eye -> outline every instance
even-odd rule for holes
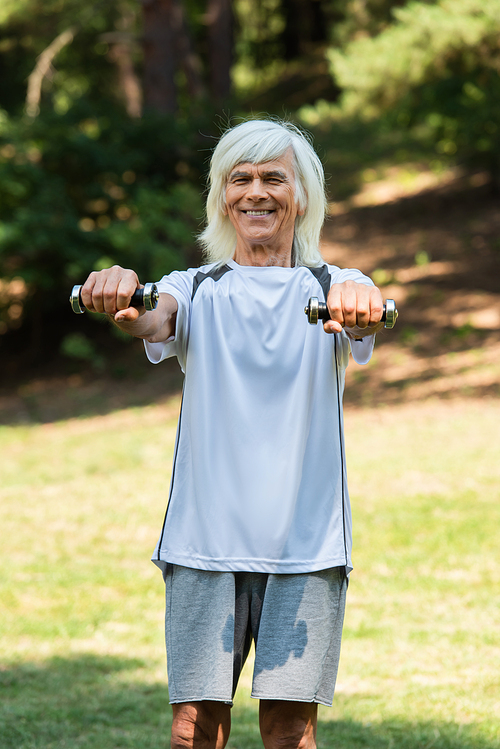
[[[282,176],[278,174],[270,174],[266,176],[265,175],[264,179],[266,183],[273,185],[281,185],[285,183],[286,179]]]

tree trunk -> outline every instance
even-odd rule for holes
[[[231,89],[231,68],[233,52],[233,17],[231,0],[208,0],[207,12],[208,38],[208,51],[210,74],[210,91],[215,101],[222,102],[230,97]]]
[[[187,91],[190,97],[194,99],[198,99],[202,97],[204,92],[204,88],[201,75],[201,63],[199,58],[195,51],[187,22],[182,0],[174,0],[174,7],[175,25],[177,41],[176,48],[179,66],[183,70],[186,80]]]
[[[109,54],[109,58],[117,65],[118,78],[120,91],[125,102],[126,110],[129,116],[135,118],[140,118],[142,111],[142,91],[139,79],[136,74],[134,67],[132,56],[132,51],[133,39],[131,35],[129,39],[125,34],[114,34],[113,33],[101,35],[102,39],[111,43],[111,48]]]
[[[282,5],[285,22],[285,26],[282,36],[284,47],[284,56],[286,60],[294,60],[308,53],[313,45],[327,40],[328,23],[322,5],[322,0],[282,0]]]
[[[142,0],[144,31],[143,37],[144,59],[144,102],[145,108],[152,109],[162,114],[174,114],[177,109],[177,92],[175,82],[176,58],[176,25],[175,0]]]
[[[109,57],[116,65],[118,76],[118,82],[121,95],[125,103],[127,113],[130,117],[139,118],[142,112],[142,87],[134,66],[133,54],[137,43],[136,35],[137,17],[138,11],[119,1],[118,6],[121,15],[115,21],[116,31],[101,35],[101,39],[111,44]]]
[[[284,59],[288,61],[296,59],[300,56],[301,50],[301,33],[304,34],[308,30],[301,28],[300,17],[300,4],[297,3],[297,0],[282,0],[282,6],[284,14],[285,26],[282,33],[282,37],[284,48]]]
[[[25,110],[28,116],[34,118],[39,114],[41,94],[41,89],[44,77],[48,74],[53,60],[63,47],[71,43],[75,35],[79,31],[79,26],[72,26],[57,36],[46,49],[42,52],[38,58],[34,69],[28,78],[28,83]]]

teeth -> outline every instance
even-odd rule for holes
[[[262,210],[258,211],[254,210],[255,211],[248,210],[247,209],[246,214],[252,216],[258,216],[267,215],[271,213],[271,211]]]

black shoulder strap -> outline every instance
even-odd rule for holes
[[[218,281],[227,272],[233,270],[227,265],[223,266],[214,268],[207,273],[200,271],[194,276],[191,300],[193,300],[197,290],[199,286],[204,280],[211,277],[214,281]]]
[[[324,296],[324,300],[326,301],[331,285],[331,278],[330,273],[326,264],[318,267],[308,267],[308,269],[316,278],[320,284],[323,290]]]

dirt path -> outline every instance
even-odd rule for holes
[[[346,210],[342,205],[334,207],[336,214],[329,220],[324,235],[324,255],[328,261],[343,267],[358,267],[372,277],[383,289],[384,297],[396,299],[400,315],[395,329],[379,334],[375,355],[369,367],[359,367],[354,363],[349,367],[346,404],[400,403],[437,397],[500,396],[500,201],[489,193],[487,186],[474,186],[475,177],[458,179],[444,187],[381,205]]]

